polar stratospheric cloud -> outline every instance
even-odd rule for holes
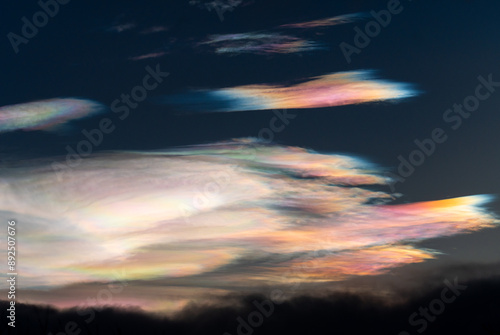
[[[178,309],[184,305],[168,305],[168,291],[187,302],[199,298],[201,290],[210,289],[211,294],[265,285],[279,285],[291,279],[308,284],[343,280],[352,276],[377,275],[391,268],[432,259],[438,251],[419,248],[415,243],[427,239],[475,231],[499,224],[497,219],[483,207],[491,198],[485,195],[475,195],[451,199],[405,204],[391,204],[394,196],[384,190],[391,181],[377,167],[359,158],[344,155],[322,154],[301,148],[264,144],[252,138],[194,146],[159,152],[121,152],[96,155],[70,167],[54,170],[48,165],[33,161],[0,170],[0,214],[23,219],[19,237],[23,258],[18,265],[24,279],[19,283],[23,301],[51,303],[60,306],[70,306],[82,300],[81,293],[90,283],[114,281],[117,273],[131,284],[113,303],[135,305],[152,310]],[[308,270],[289,272],[291,268]]]
[[[208,45],[215,49],[215,53],[220,54],[286,54],[295,53],[318,50],[324,48],[318,43],[313,41],[305,40],[301,38],[272,32],[251,32],[247,33],[243,33],[219,35],[211,35],[204,41],[198,44],[200,46]]]
[[[88,116],[103,110],[103,106],[96,102],[88,100],[72,98],[63,98],[59,99],[50,99],[0,107],[0,132],[4,132],[18,130],[47,130],[60,125],[68,121]]]
[[[408,84],[400,83],[377,79],[373,78],[373,71],[353,71],[329,74],[311,78],[305,81],[291,85],[281,85],[261,84],[240,86],[220,89],[196,91],[189,93],[164,97],[161,101],[167,104],[180,105],[185,109],[194,111],[215,112],[226,112],[260,110],[281,109],[297,109],[320,108],[389,100],[393,101],[414,96],[419,93]]]
[[[334,17],[315,20],[297,23],[286,24],[279,26],[282,28],[293,28],[302,29],[323,27],[327,27],[342,24],[351,23],[358,20],[362,19],[365,15],[358,13],[353,14],[349,14],[337,16]]]

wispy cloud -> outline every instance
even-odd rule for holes
[[[164,32],[169,30],[169,27],[165,26],[154,26],[147,28],[144,29],[139,33],[144,34],[151,34],[155,33]]]
[[[225,20],[224,19],[224,13],[228,11],[233,11],[237,7],[241,5],[247,5],[250,3],[244,3],[243,0],[215,0],[211,1],[189,0],[190,5],[196,5],[200,8],[205,9],[209,11],[215,10],[217,13],[221,21]]]
[[[354,22],[363,18],[365,15],[361,13],[356,13],[354,14],[349,14],[327,18],[309,21],[297,23],[286,24],[279,26],[282,28],[297,28],[302,29],[311,28],[326,27],[350,23]]]
[[[125,280],[180,280],[178,285],[185,286],[183,304],[194,298],[203,288],[223,284],[225,290],[258,285],[281,284],[292,277],[304,283],[336,281],[355,275],[373,275],[401,265],[420,262],[435,256],[436,251],[418,248],[416,241],[474,231],[494,226],[499,221],[483,207],[491,197],[479,195],[443,200],[397,205],[390,204],[393,194],[373,190],[373,185],[386,186],[390,182],[377,167],[359,158],[343,155],[327,155],[300,148],[263,144],[254,140],[239,140],[156,152],[127,152],[103,154],[83,160],[81,164],[65,172],[62,179],[48,167],[28,162],[0,170],[0,214],[10,218],[24,218],[18,236],[22,242],[23,260],[19,265],[19,272],[23,273],[23,300],[30,301],[29,288],[35,293],[38,286],[52,288],[84,282],[112,281],[117,273],[124,273]],[[145,295],[140,295],[127,302],[155,309],[166,308],[162,305],[150,306]],[[49,300],[55,304],[68,304],[68,299],[55,295]],[[307,270],[284,274],[292,267],[301,269],[307,263]],[[314,262],[308,262],[317,250]]]
[[[319,42],[318,42],[279,32],[285,28],[294,28],[299,29],[327,27],[353,22],[362,18],[363,14],[357,13],[310,21],[280,25],[270,31],[251,32],[217,35],[211,35],[204,41],[198,44],[198,46],[208,45],[212,47],[216,54],[242,54],[246,53],[261,54],[288,54],[293,53],[308,52],[327,48]]]
[[[418,94],[410,85],[382,80],[373,78],[373,71],[354,71],[329,74],[311,78],[294,85],[278,85],[264,84],[240,86],[221,89],[196,91],[184,94],[164,97],[161,101],[167,104],[177,105],[184,109],[192,111],[219,112],[249,111],[254,110],[319,108],[355,104],[378,101],[402,99]]]
[[[96,102],[88,100],[71,98],[63,98],[59,99],[49,99],[13,105],[4,106],[0,108],[0,132],[4,132],[18,130],[49,130],[54,127],[60,126],[68,121],[88,116],[103,110],[104,106]]]
[[[136,26],[136,24],[134,23],[125,23],[121,24],[116,24],[111,26],[106,30],[109,32],[120,33],[134,29]]]

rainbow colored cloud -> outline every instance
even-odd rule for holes
[[[179,106],[186,110],[193,111],[216,112],[227,112],[276,109],[295,109],[320,108],[389,100],[397,100],[414,96],[419,93],[408,84],[398,83],[373,78],[373,71],[354,71],[350,72],[341,72],[314,77],[294,85],[277,85],[263,84],[240,86],[221,89],[196,91],[189,93],[164,97],[160,102]]]
[[[60,175],[48,166],[37,166],[38,162],[24,162],[13,168],[0,170],[0,213],[9,218],[22,218],[22,227],[19,231],[23,258],[18,271],[23,274],[22,288],[24,301],[68,305],[64,296],[79,297],[92,283],[115,280],[118,272],[123,280],[134,281],[116,303],[138,305],[147,309],[175,309],[198,298],[202,291],[220,288],[223,292],[267,285],[279,285],[291,280],[312,284],[342,280],[354,276],[376,275],[406,264],[422,262],[435,256],[439,251],[419,248],[417,242],[428,239],[476,231],[497,225],[499,221],[483,207],[492,197],[479,195],[436,201],[394,205],[392,193],[373,190],[373,186],[388,186],[391,181],[375,166],[359,158],[343,155],[327,155],[300,148],[264,144],[251,138],[156,152],[118,152],[94,156]],[[165,297],[173,293],[178,299],[182,291],[182,303],[167,307]],[[174,286],[183,286],[182,290],[172,291]]]
[[[349,14],[337,16],[329,18],[320,19],[297,23],[285,24],[280,26],[280,28],[291,28],[304,29],[313,28],[334,26],[335,25],[351,23],[363,18],[365,16],[359,12],[354,14]]]
[[[59,99],[50,99],[0,107],[0,132],[5,132],[17,130],[50,130],[63,124],[71,120],[86,117],[99,112],[104,109],[103,105],[93,101],[81,99],[69,98],[63,98]]]
[[[364,14],[356,13],[304,22],[287,24],[281,25],[270,31],[260,31],[239,33],[210,35],[209,37],[195,46],[200,47],[208,46],[218,54],[229,54],[233,55],[244,54],[287,54],[307,52],[328,49],[322,43],[282,33],[283,29],[304,29],[324,27],[329,27],[337,25],[350,23],[363,18]]]
[[[302,39],[302,38],[270,32],[263,33],[257,32],[219,35],[212,35],[206,40],[198,44],[198,46],[209,46],[214,48],[216,54],[242,54],[246,53],[261,54],[285,54],[318,50],[323,48],[319,43]]]

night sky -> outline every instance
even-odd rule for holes
[[[5,226],[1,250],[7,263],[7,221],[17,221],[17,261],[16,328],[19,334],[314,334],[452,334],[500,334],[500,220],[500,160],[499,156],[500,52],[500,2],[483,0],[427,1],[184,0],[180,1],[22,1],[2,4],[0,119],[0,218]],[[2,333],[15,334],[2,307]],[[1,306],[7,306],[8,286],[1,284]],[[419,310],[422,305],[430,309],[430,317]]]

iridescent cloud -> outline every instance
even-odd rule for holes
[[[295,36],[284,34],[276,30],[284,28],[293,28],[300,29],[326,27],[353,22],[363,17],[363,14],[357,13],[305,22],[286,24],[282,25],[271,31],[263,31],[216,35],[211,35],[204,41],[196,45],[199,46],[209,46],[218,54],[243,54],[247,53],[258,54],[287,54],[327,49],[322,43]]]
[[[265,84],[241,86],[212,90],[197,91],[190,93],[165,97],[161,101],[168,104],[178,105],[187,110],[194,111],[217,112],[226,112],[275,109],[293,109],[320,108],[380,101],[401,99],[417,95],[417,91],[407,84],[392,82],[373,78],[372,71],[353,71],[336,73],[310,78],[306,81],[293,85],[273,85]]]
[[[162,52],[155,52],[141,55],[137,56],[129,57],[129,60],[136,61],[137,61],[154,58],[158,58],[163,56],[167,54],[167,52],[166,52],[160,51]]]
[[[111,26],[106,30],[109,32],[120,33],[134,29],[136,26],[136,24],[134,23],[125,23],[121,24],[116,24]]]
[[[319,43],[302,39],[297,37],[268,32],[269,33],[250,32],[248,33],[231,34],[221,35],[212,35],[205,41],[198,44],[199,46],[207,45],[214,48],[216,53],[221,54],[227,53],[230,54],[242,54],[246,53],[261,54],[282,54],[302,52],[324,49]]]
[[[142,30],[140,33],[143,34],[151,34],[168,31],[170,28],[166,26],[153,26]]]
[[[228,11],[232,11],[243,3],[244,6],[243,0],[227,0],[225,1],[223,0],[205,1],[193,0],[189,0],[190,5],[197,5],[199,9],[200,7],[209,11],[215,10],[219,16],[222,22],[224,19],[224,13]]]
[[[351,23],[364,17],[364,15],[359,13],[349,14],[327,18],[309,21],[282,25],[279,27],[284,28],[296,28],[303,29],[310,28],[325,27],[337,25],[342,24]]]
[[[51,99],[13,105],[4,106],[0,108],[0,132],[4,132],[18,130],[49,130],[71,120],[88,116],[103,110],[103,105],[93,101],[81,99],[69,98],[64,98],[60,99]]]
[[[75,304],[67,298],[85,296],[92,284],[118,279],[135,281],[113,303],[138,305],[152,310],[180,308],[203,294],[216,294],[265,285],[281,285],[291,280],[309,283],[338,281],[353,276],[377,275],[397,266],[421,262],[434,257],[439,251],[418,248],[417,241],[475,231],[496,225],[499,221],[482,206],[490,200],[490,196],[478,195],[443,200],[396,205],[392,204],[393,194],[373,190],[391,182],[376,166],[356,157],[319,153],[301,148],[264,144],[251,138],[156,152],[123,152],[102,154],[83,160],[79,165],[63,170],[55,170],[36,161],[0,169],[0,212],[5,219],[17,218],[20,226],[18,236],[22,258],[18,268],[24,279],[19,283],[24,301],[51,303],[60,306]]]

